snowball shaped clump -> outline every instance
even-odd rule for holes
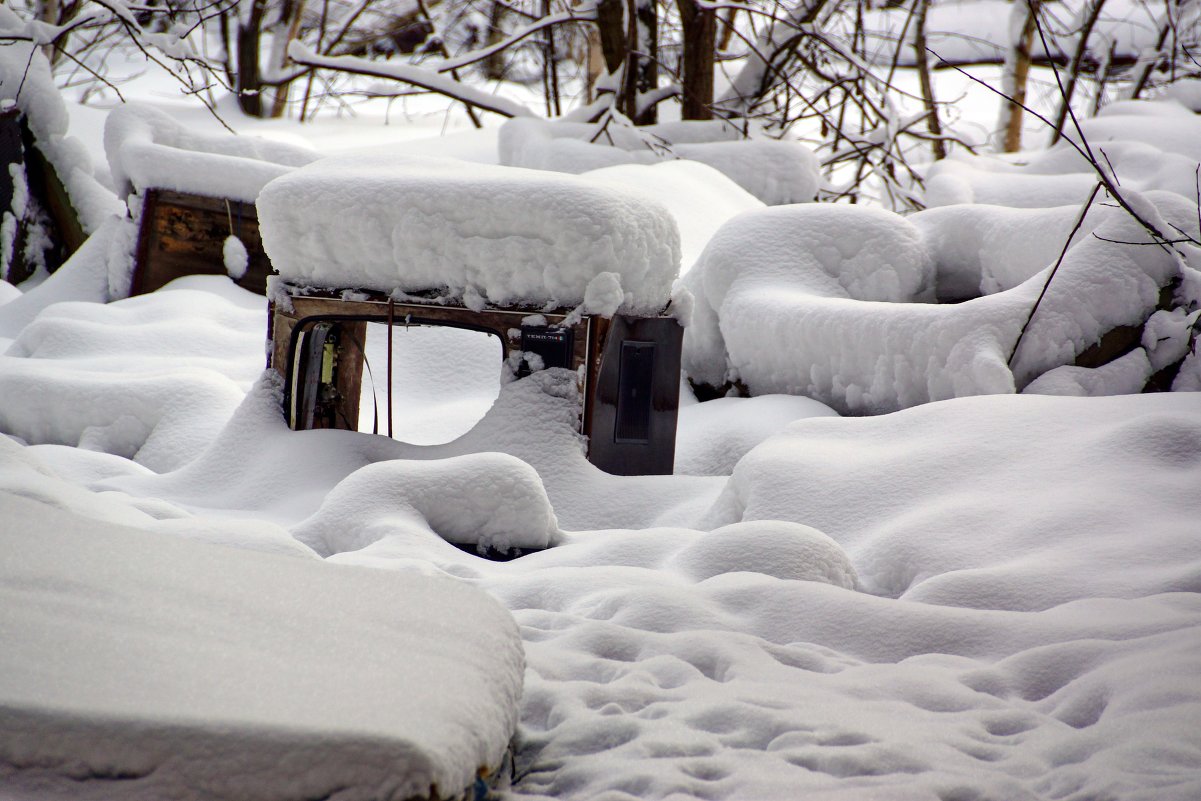
[[[244,277],[247,271],[249,263],[249,254],[243,242],[235,235],[230,234],[223,243],[223,260],[225,268],[229,276],[236,281]]]
[[[286,278],[302,284],[409,292],[436,289],[462,297],[470,286],[492,305],[575,306],[582,302],[589,283],[601,273],[613,272],[627,292],[621,311],[654,314],[666,307],[680,263],[679,235],[670,213],[663,206],[626,189],[554,173],[467,163],[452,159],[397,156],[386,165],[376,155],[324,159],[270,183],[257,200],[264,246],[275,268]]]
[[[822,582],[853,590],[857,582],[856,573],[846,554],[834,540],[816,529],[799,523],[775,520],[760,520],[736,523],[719,528],[701,537],[674,556],[671,565],[697,581],[730,572],[755,572],[787,580]]]

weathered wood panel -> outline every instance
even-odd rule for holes
[[[272,273],[271,263],[263,249],[256,209],[253,204],[159,189],[149,189],[144,194],[131,294],[136,295],[155,291],[176,278],[196,274],[226,275],[223,252],[224,242],[231,233],[239,238],[247,250],[249,262],[246,274],[235,283],[257,294],[265,294],[267,276]]]
[[[33,275],[39,265],[43,264],[52,273],[78,249],[86,238],[62,181],[38,147],[22,113],[14,108],[0,114],[0,213],[11,213],[16,187],[13,174],[14,165],[24,174],[26,200],[23,212],[17,217],[10,261],[2,277],[12,283],[20,283]],[[27,250],[32,238],[35,248],[41,247],[33,256]]]

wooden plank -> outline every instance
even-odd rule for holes
[[[86,238],[65,187],[51,164],[41,151],[22,113],[14,109],[0,115],[0,160],[3,166],[3,175],[0,179],[0,209],[7,211],[11,208],[14,188],[9,165],[21,164],[25,177],[26,189],[29,200],[23,219],[18,220],[13,258],[5,278],[15,284],[32,276],[38,263],[44,262],[47,271],[54,272],[82,245]],[[32,225],[44,228],[50,244],[43,250],[40,261],[28,262],[24,253]]]
[[[87,238],[68,193],[57,172],[34,143],[34,147],[27,149],[27,171],[28,179],[36,194],[43,203],[55,225],[62,248],[62,263],[79,248]],[[52,266],[48,264],[48,268],[52,273],[60,265],[56,264]]]
[[[246,248],[249,259],[247,273],[235,283],[250,291],[265,295],[267,278],[273,271],[269,259],[263,249],[256,209],[254,204],[159,189],[145,191],[131,295],[153,292],[178,277],[195,274],[226,275],[223,251],[225,239],[232,233],[237,236]]]
[[[0,113],[0,221],[6,215],[10,214],[15,193],[15,185],[11,170],[11,165],[24,165],[24,150],[21,131],[21,113],[14,108]],[[0,278],[16,284],[30,277],[21,255],[21,245],[23,238],[24,220],[17,219],[11,255],[11,261],[0,273]]]

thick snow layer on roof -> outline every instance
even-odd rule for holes
[[[457,298],[474,291],[492,305],[573,306],[583,303],[590,282],[619,280],[625,296],[622,311],[656,314],[667,305],[680,262],[679,235],[672,215],[659,203],[621,186],[556,173],[468,163],[446,158],[395,157],[383,164],[377,155],[336,157],[322,160],[270,183],[257,201],[264,247],[281,276],[302,284],[408,292],[438,288]]]
[[[697,310],[685,335],[684,367],[692,379],[717,386],[734,377],[742,380],[754,394],[785,393],[814,397],[842,412],[881,413],[929,401],[965,395],[1013,392],[1054,367],[1068,364],[1115,326],[1141,326],[1159,304],[1160,290],[1181,273],[1177,261],[1161,248],[1143,246],[1147,233],[1128,215],[1115,214],[1071,248],[1024,336],[1010,368],[1008,359],[1019,333],[1046,280],[1045,269],[1006,291],[952,305],[905,302],[929,298],[935,287],[929,246],[917,226],[894,214],[853,208],[799,205],[746,213],[726,224],[714,237],[686,282],[697,297]],[[1154,204],[1128,193],[1150,215],[1162,215],[1161,228],[1176,226],[1197,236],[1196,207],[1171,193],[1153,193]],[[1052,210],[1052,225],[1062,226],[1063,210]],[[966,227],[960,235],[969,242],[974,234]]]
[[[253,202],[266,182],[318,158],[315,152],[291,144],[245,136],[217,136],[193,133],[165,113],[150,106],[131,103],[115,108],[108,116],[104,133],[104,143],[114,181],[121,195],[156,188]]]
[[[543,120],[516,117],[502,125],[498,142],[501,164],[570,173],[578,173],[621,164],[650,164],[671,158],[699,161],[717,169],[768,206],[813,201],[820,183],[813,152],[797,142],[762,139],[741,139],[738,130],[718,122],[679,122],[641,128]]]
[[[66,109],[60,97],[47,61],[40,48],[27,39],[17,39],[5,40],[0,53],[0,107],[16,106],[24,112],[34,135],[40,139],[66,136],[69,122]],[[36,36],[36,23],[26,23],[9,6],[0,6],[0,36],[29,37]]]
[[[224,797],[268,799],[452,797],[474,785],[478,772],[498,769],[515,728],[524,662],[517,628],[509,614],[485,594],[458,581],[325,565],[312,561],[192,543],[88,520],[41,502],[7,494],[0,498],[4,513],[0,616],[0,772],[9,788],[68,785],[81,797],[147,798]]]

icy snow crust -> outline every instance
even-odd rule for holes
[[[474,785],[477,768],[499,768],[515,724],[523,670],[522,646],[512,617],[487,595],[458,581],[329,567],[308,560],[200,545],[88,519],[28,498],[5,495],[0,584],[0,777],[16,775],[16,787],[35,798],[45,786],[76,797],[313,799],[403,799],[452,796]],[[0,447],[12,459],[12,443]]]
[[[462,162],[451,159],[396,156],[381,164],[377,155],[327,158],[270,183],[257,201],[264,247],[281,276],[301,284],[409,292],[441,288],[457,298],[473,291],[494,306],[575,306],[583,303],[591,281],[620,282],[622,311],[651,314],[664,310],[680,266],[680,238],[668,209],[621,186],[552,173]]]

